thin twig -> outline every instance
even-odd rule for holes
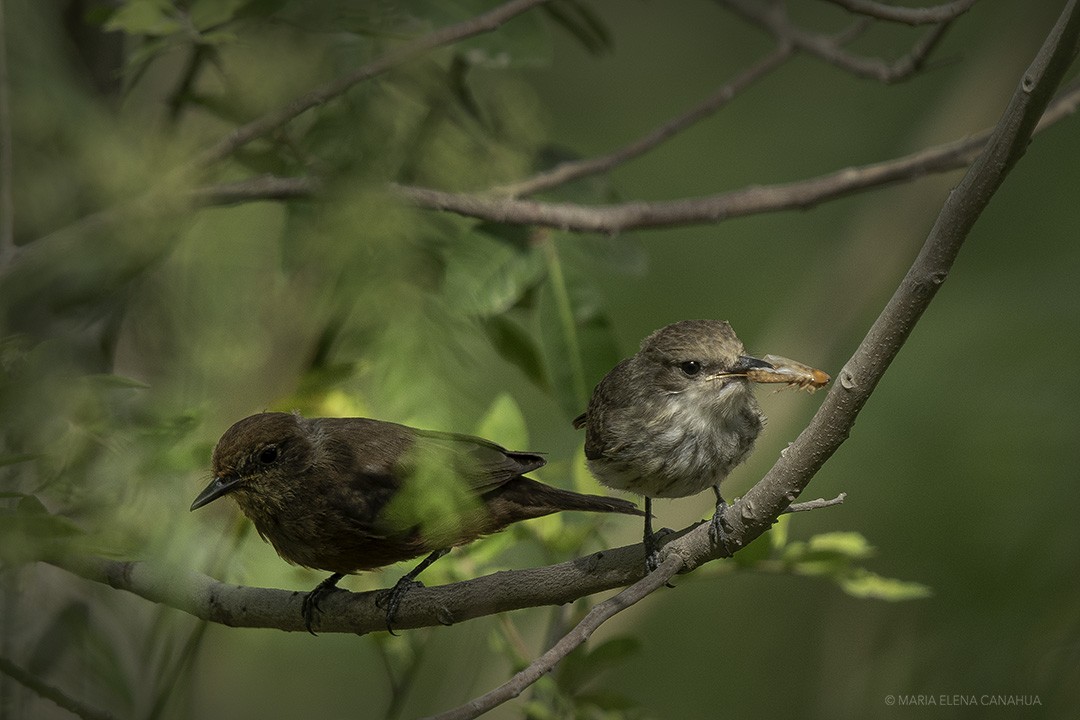
[[[108,713],[98,710],[72,698],[57,688],[41,680],[6,658],[0,656],[0,672],[23,685],[38,695],[85,720],[111,720],[115,717]]]
[[[977,0],[955,0],[936,6],[913,8],[885,4],[874,0],[826,0],[853,13],[881,20],[911,25],[918,25],[940,23],[952,20],[969,10]]]
[[[242,146],[283,126],[301,114],[341,95],[356,85],[386,72],[433,49],[461,41],[474,36],[493,31],[511,19],[550,0],[512,0],[487,12],[456,24],[444,27],[395,48],[384,55],[344,76],[311,91],[270,112],[234,130],[196,158],[196,166],[206,166],[226,157]]]
[[[323,189],[323,184],[318,177],[281,177],[269,175],[262,175],[251,178],[199,188],[191,192],[190,198],[194,206],[222,206],[256,201],[305,199],[316,195]]]
[[[626,162],[642,155],[703,119],[717,112],[731,102],[735,97],[782,64],[792,55],[792,46],[782,42],[776,49],[717,90],[714,94],[683,114],[674,118],[634,141],[608,154],[591,158],[565,162],[525,180],[496,187],[491,190],[492,194],[513,197],[528,196],[583,177],[606,172]]]
[[[577,647],[584,643],[599,626],[612,617],[662,587],[683,568],[683,557],[671,552],[657,569],[616,595],[594,606],[579,623],[543,654],[505,683],[457,708],[433,716],[427,720],[467,720],[478,716],[519,695]]]
[[[842,492],[835,498],[828,500],[821,498],[800,503],[794,503],[786,508],[782,513],[792,513],[809,511],[843,504],[848,494]]]
[[[810,32],[797,27],[788,21],[780,5],[767,5],[751,0],[722,0],[723,4],[748,21],[756,25],[779,40],[789,42],[796,47],[856,76],[876,80],[885,83],[895,83],[909,78],[921,69],[927,58],[941,39],[950,22],[943,22],[934,27],[915,43],[907,54],[890,63],[878,59],[853,54],[843,49],[834,37]]]

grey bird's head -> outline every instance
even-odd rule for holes
[[[687,320],[668,325],[654,332],[644,339],[636,356],[631,359],[645,386],[672,395],[687,395],[686,399],[695,404],[713,405],[724,402],[732,392],[747,390],[746,373],[756,368],[772,368],[769,363],[745,353],[744,346],[735,334],[728,322],[716,320]]]

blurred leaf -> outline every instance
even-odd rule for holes
[[[141,381],[135,379],[113,374],[102,373],[100,374],[93,374],[85,376],[86,381],[104,388],[123,388],[150,389],[151,386]]]
[[[789,534],[789,527],[791,520],[791,514],[782,514],[777,519],[769,531],[769,539],[772,552],[776,552],[781,550],[787,545]]]
[[[594,286],[579,276],[583,268],[567,271],[560,256],[560,244],[550,237],[543,244],[548,268],[548,281],[541,286],[537,301],[536,316],[547,371],[553,391],[568,417],[575,417],[585,408],[594,383],[599,381],[620,359],[618,348],[610,320]]]
[[[593,692],[576,694],[574,698],[576,705],[580,707],[593,707],[608,711],[614,711],[617,713],[609,717],[616,718],[626,717],[625,711],[636,709],[639,705],[636,701],[623,694],[610,692]]]
[[[179,31],[183,27],[170,0],[128,0],[115,10],[104,25],[104,31],[119,31],[131,35],[163,36]]]
[[[240,8],[248,4],[250,0],[192,0],[189,9],[191,21],[195,28],[201,31],[220,25],[232,19]],[[202,40],[206,41],[206,36],[203,36]]]
[[[482,326],[493,347],[503,359],[520,369],[532,382],[544,389],[548,388],[543,359],[539,345],[520,323],[508,315],[496,315],[482,320]]]
[[[852,559],[864,559],[870,557],[874,554],[874,549],[862,534],[855,532],[831,532],[816,535],[811,537],[808,542],[808,552],[814,554],[843,556]]]
[[[0,455],[0,467],[26,462],[34,459],[38,457],[38,455],[27,453],[18,454]],[[5,494],[0,496],[21,496],[21,493]]]
[[[855,597],[869,599],[875,599],[895,602],[929,597],[934,593],[930,587],[917,582],[886,578],[864,569],[858,568],[847,574],[836,579],[845,592]]]
[[[513,22],[507,23],[496,32],[478,35],[455,45],[455,51],[471,65],[491,69],[542,67],[551,64],[553,49],[549,30],[539,13],[531,12],[516,17]],[[491,4],[480,0],[458,0],[454,3],[436,2],[437,7],[455,7],[455,17],[448,16],[440,25],[463,20],[491,9]]]
[[[487,227],[487,231],[474,230],[447,247],[444,256],[446,267],[442,291],[450,307],[463,314],[490,317],[505,312],[519,302],[526,292],[540,281],[544,273],[543,260],[537,251],[492,233],[499,228]]]
[[[86,679],[118,699],[128,711],[133,707],[136,689],[112,638],[108,637],[92,619],[89,606],[84,601],[71,601],[53,616],[30,654],[28,670],[42,676],[53,669],[75,671],[75,675]],[[66,667],[72,658],[77,658],[78,666],[74,668]],[[79,648],[79,654],[72,654],[73,648]]]
[[[619,636],[606,641],[593,648],[583,645],[571,652],[558,666],[557,684],[562,691],[571,695],[605,671],[614,667],[641,651],[641,641],[631,636]]]
[[[742,568],[751,568],[761,562],[767,560],[772,556],[774,544],[773,535],[776,531],[775,526],[765,532],[762,537],[756,539],[733,555],[731,559],[736,565]]]
[[[512,450],[520,450],[528,447],[528,431],[524,417],[515,399],[508,393],[503,392],[498,395],[476,427],[475,434],[480,437],[490,440]]]
[[[611,50],[613,46],[612,36],[607,26],[591,7],[576,0],[563,0],[543,6],[545,13],[550,17],[563,29],[579,41],[584,48],[595,56]]]
[[[0,508],[0,561],[4,564],[19,564],[40,558],[42,546],[47,544],[54,550],[56,542],[63,542],[84,533],[75,523],[62,516],[51,514],[35,495],[10,493],[9,497],[19,497],[18,502],[12,508]]]
[[[563,716],[545,702],[538,700],[530,700],[525,703],[523,709],[524,717],[530,720],[562,720]]]

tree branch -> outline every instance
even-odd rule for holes
[[[548,650],[507,682],[455,709],[433,716],[428,720],[467,720],[478,716],[517,696],[550,670],[574,649],[584,643],[601,624],[665,585],[683,566],[683,558],[677,554],[670,554],[658,568],[618,594],[594,606],[579,623]]]
[[[38,695],[54,703],[64,709],[85,720],[112,720],[112,715],[96,709],[72,698],[57,688],[41,680],[6,658],[0,656],[0,672],[25,686]]]
[[[474,194],[448,192],[412,186],[393,185],[398,196],[422,208],[445,211],[492,222],[550,227],[566,231],[614,234],[631,230],[718,222],[737,217],[793,209],[807,209],[833,199],[887,184],[910,181],[932,173],[938,173],[965,167],[985,145],[991,130],[984,130],[969,137],[932,147],[892,160],[841,169],[835,172],[795,182],[751,187],[715,195],[661,202],[639,202],[593,206],[565,203],[551,203]],[[1075,111],[1080,100],[1080,83],[1076,83],[1054,102],[1038,129],[1043,129]]]
[[[644,549],[641,543],[594,553],[551,566],[499,572],[473,579],[436,587],[419,587],[409,592],[395,618],[395,628],[406,629],[450,624],[501,612],[541,606],[561,605],[598,592],[624,587],[641,579],[644,573]],[[183,611],[201,619],[235,627],[255,627],[307,632],[299,609],[307,591],[292,591],[225,584],[199,572],[138,561],[120,561],[85,555],[59,553],[42,557],[42,561],[94,582],[104,584]],[[360,634],[385,630],[385,611],[374,604],[379,591],[333,593],[322,601],[323,614],[317,628],[321,632],[346,632]],[[817,500],[790,507],[791,512],[839,505],[845,496],[829,500]],[[694,531],[699,522],[665,538],[668,544]],[[708,545],[707,534],[699,537]]]
[[[910,8],[886,4],[872,0],[825,0],[856,14],[881,20],[911,25],[918,25],[948,22],[969,10],[977,0],[955,0],[937,6]]]
[[[920,70],[929,55],[944,35],[950,22],[942,22],[931,29],[913,46],[909,53],[890,63],[885,62],[877,58],[870,58],[849,53],[831,36],[804,31],[789,22],[781,4],[766,5],[752,0],[721,0],[722,4],[746,20],[756,25],[782,42],[786,42],[839,68],[860,77],[877,80],[884,83],[894,83],[907,79]]]
[[[801,503],[794,503],[787,507],[781,514],[788,513],[804,512],[843,504],[847,497],[847,493],[841,493],[837,497],[827,500],[821,498]]]
[[[683,114],[670,120],[642,137],[606,155],[565,162],[527,179],[493,188],[491,194],[515,197],[528,196],[586,176],[606,172],[626,162],[642,155],[703,119],[717,112],[728,104],[739,94],[785,62],[792,54],[792,46],[783,42],[775,50],[724,85],[714,94]]]

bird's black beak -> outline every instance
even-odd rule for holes
[[[190,510],[193,511],[232,491],[238,484],[240,478],[215,477],[211,483],[199,493],[191,505]]]
[[[737,358],[736,362],[727,372],[731,374],[745,374],[747,371],[755,369],[774,369],[774,365],[764,360],[751,356],[744,355]]]

